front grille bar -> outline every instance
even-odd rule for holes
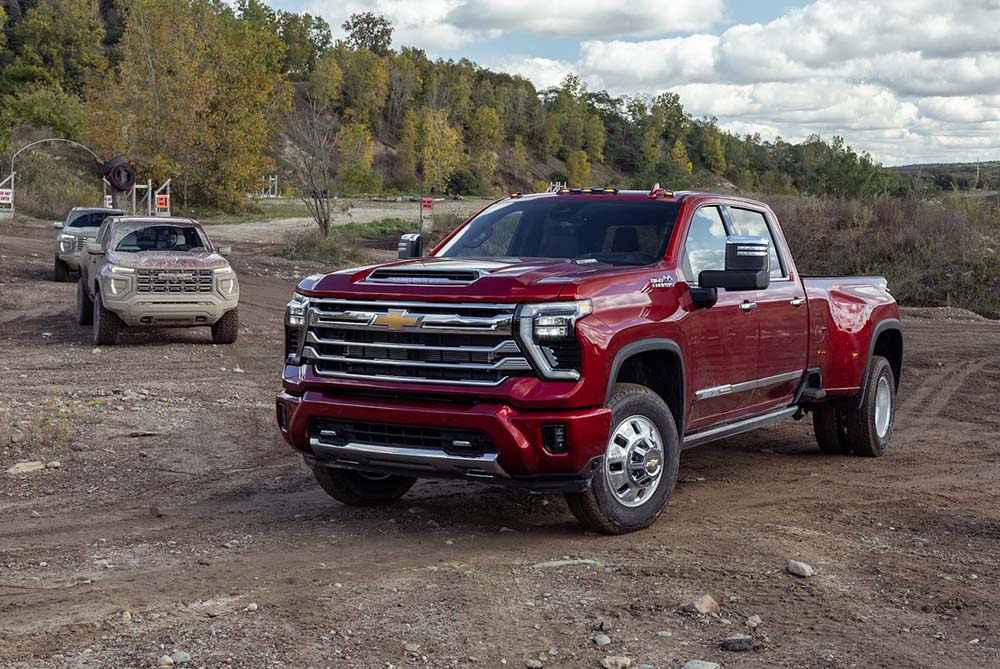
[[[524,357],[509,357],[503,358],[492,364],[468,363],[443,363],[407,360],[389,360],[369,358],[362,358],[320,354],[313,346],[306,346],[303,353],[308,359],[340,363],[376,365],[422,369],[439,369],[485,371],[527,371],[531,369],[530,365]]]
[[[507,353],[516,354],[521,352],[515,340],[506,340],[494,346],[465,346],[458,348],[451,346],[441,346],[418,344],[407,344],[376,342],[364,342],[322,338],[314,332],[309,332],[306,341],[313,344],[362,348],[376,348],[390,350],[402,350],[420,353],[425,352],[446,352],[459,351],[463,353],[477,354],[483,354],[493,359],[498,355]]]
[[[472,332],[512,332],[513,314],[503,314],[490,317],[478,317],[443,314],[422,314],[422,323],[417,326],[403,326],[402,331],[432,331],[442,333],[465,334]],[[373,328],[391,331],[388,327],[382,328],[373,324],[374,320],[384,312],[374,311],[359,311],[349,310],[332,312],[311,308],[312,317],[311,324],[318,327],[365,329]]]

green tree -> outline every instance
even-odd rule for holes
[[[35,84],[24,88],[5,100],[0,112],[0,138],[6,138],[17,126],[24,126],[51,131],[55,136],[66,139],[78,140],[82,133],[85,119],[83,107],[78,97],[66,93],[59,87],[40,84]]]
[[[363,122],[374,128],[378,126],[380,113],[387,99],[389,81],[387,63],[387,59],[380,57],[368,49],[351,49],[339,42],[335,49],[336,57],[343,75],[342,103],[346,120]]]
[[[298,14],[291,12],[280,12],[277,20],[279,36],[285,47],[283,69],[293,81],[304,81],[333,42],[330,26],[323,18],[305,14]]]
[[[352,14],[342,25],[342,29],[347,33],[346,42],[351,49],[364,49],[379,55],[386,55],[390,51],[393,29],[391,23],[383,16],[371,12]]]
[[[675,142],[670,154],[671,161],[689,175],[693,173],[693,163],[689,160],[687,151],[683,142],[678,138]]]
[[[581,188],[586,186],[590,178],[590,164],[586,152],[581,149],[570,154],[566,163],[567,177],[567,185],[572,188]]]
[[[374,170],[375,143],[370,131],[363,123],[352,123],[342,128],[337,137],[335,146],[337,157],[337,185],[342,192],[352,193],[377,192],[382,188],[382,176]]]
[[[448,123],[447,113],[443,110],[422,107],[418,109],[409,109],[404,115],[397,168],[399,175],[405,179],[419,180],[424,189],[436,189],[442,187],[447,176],[463,162],[462,140],[460,132]]]
[[[336,54],[332,51],[324,54],[317,63],[309,78],[309,88],[311,96],[324,110],[331,109],[339,105],[342,95],[343,73],[337,61]]]
[[[491,107],[479,107],[473,114],[472,119],[465,133],[465,144],[474,168],[484,180],[489,181],[495,173],[497,164],[497,156],[503,142],[503,129],[497,111]]]
[[[583,147],[587,154],[592,157],[596,161],[601,163],[604,159],[604,149],[606,138],[604,125],[600,117],[596,115],[590,115],[587,119],[584,131],[584,138]]]
[[[507,171],[514,175],[517,179],[522,180],[528,178],[529,158],[527,149],[521,139],[517,137],[510,148],[507,155],[506,166]]]

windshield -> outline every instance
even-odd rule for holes
[[[657,201],[617,201],[610,194],[607,199],[569,199],[556,196],[538,199],[505,201],[485,210],[460,231],[437,255],[441,257],[462,257],[563,258],[571,260],[592,260],[614,265],[648,265],[662,259],[680,207],[677,203]]]
[[[79,213],[75,215],[71,214],[70,218],[65,227],[79,228],[90,227],[99,227],[105,219],[110,216],[115,216],[124,215],[125,212],[114,210]]]
[[[153,251],[176,252],[207,252],[209,248],[208,242],[197,228],[193,226],[130,224],[125,223],[117,226],[113,247],[116,252],[144,252]]]

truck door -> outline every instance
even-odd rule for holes
[[[717,303],[710,308],[692,309],[685,318],[683,330],[691,360],[688,364],[688,386],[691,404],[688,426],[689,431],[710,424],[739,418],[746,414],[754,391],[746,385],[757,376],[758,314],[752,306],[756,301],[756,293],[752,291],[728,292],[720,288]],[[681,258],[681,271],[688,284],[696,287],[699,273],[704,270],[721,270],[725,268],[725,248],[728,231],[720,206],[701,206],[692,216]]]
[[[724,211],[735,234],[767,238],[771,243],[769,288],[757,292],[759,338],[756,389],[750,402],[752,413],[759,413],[788,404],[793,398],[807,364],[808,348],[808,311],[804,289],[778,233],[774,223],[765,211],[755,209],[729,206]]]

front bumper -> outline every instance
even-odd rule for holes
[[[119,316],[124,323],[131,327],[175,327],[208,326],[215,324],[225,314],[238,306],[238,294],[231,299],[222,299],[213,293],[197,294],[175,294],[161,295],[132,293],[123,300],[116,300],[104,290],[102,297],[105,307]]]
[[[422,477],[462,478],[484,482],[524,487],[539,492],[568,492],[586,490],[605,450],[610,426],[610,409],[606,407],[570,410],[522,411],[503,403],[485,402],[451,405],[436,401],[348,396],[308,389],[300,396],[282,392],[277,395],[277,419],[283,436],[311,465],[338,467]],[[320,419],[358,421],[378,425],[399,425],[482,432],[494,446],[489,452],[473,454],[452,454],[439,449],[380,443],[335,443],[322,435],[314,422]],[[551,453],[542,446],[542,425],[564,424],[568,446],[565,453]]]
[[[75,250],[67,251],[61,251],[59,243],[57,241],[55,256],[58,260],[62,262],[72,271],[79,271],[80,267],[80,257],[79,252]]]

